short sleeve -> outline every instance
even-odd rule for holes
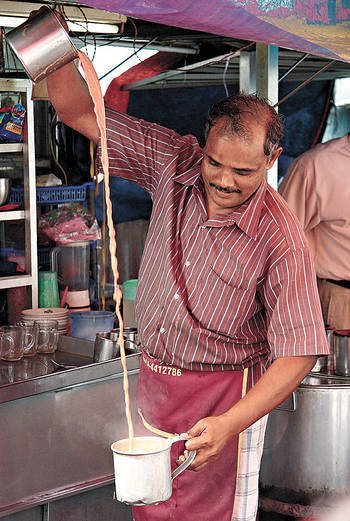
[[[290,356],[317,355],[328,354],[329,350],[316,282],[316,276],[309,248],[301,248],[287,252],[283,259],[270,269],[260,296],[266,309],[267,329],[267,336],[273,359]]]

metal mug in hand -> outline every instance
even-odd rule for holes
[[[77,51],[69,37],[67,32],[52,9],[47,6],[43,6],[36,13],[28,18],[23,24],[6,34],[6,40],[19,59],[29,77],[35,82],[39,82],[50,74],[78,57]]]
[[[196,456],[196,451],[190,451],[186,460],[172,472],[170,455],[171,445],[175,442],[184,441],[180,435],[172,438],[148,437],[134,437],[133,453],[129,451],[129,439],[120,440],[112,444],[111,449],[113,453],[116,495],[118,500],[127,504],[136,505],[151,505],[166,501],[172,494],[172,481],[192,463]]]
[[[115,335],[111,332],[101,332],[96,334],[95,344],[94,345],[94,354],[93,358],[94,362],[106,361],[119,356],[120,352],[119,344],[117,343],[117,339]]]

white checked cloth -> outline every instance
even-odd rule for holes
[[[242,439],[240,461],[238,477],[236,488],[232,521],[255,521],[257,514],[259,486],[259,471],[263,448],[265,431],[268,415],[266,415],[242,432]]]

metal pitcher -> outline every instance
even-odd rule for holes
[[[184,441],[180,435],[172,438],[150,437],[134,437],[134,452],[129,452],[129,439],[120,440],[112,444],[111,448],[113,452],[116,494],[118,500],[124,503],[132,505],[148,505],[160,503],[169,499],[172,493],[172,481],[192,463],[196,455],[196,451],[190,451],[187,459],[171,473],[170,450],[173,443],[179,441]]]
[[[34,82],[38,82],[45,78],[50,74],[78,57],[77,51],[60,21],[52,9],[47,6],[43,6],[35,14],[31,16],[22,24],[8,33],[6,37],[8,43],[19,59],[28,75]]]

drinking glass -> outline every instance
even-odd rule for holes
[[[35,321],[35,324],[37,324],[38,330],[38,336],[37,353],[54,353],[57,349],[58,340],[59,336],[58,329],[58,321],[50,320],[42,320],[40,321]]]
[[[25,334],[24,330],[21,326],[15,325],[9,326],[0,326],[0,346],[1,360],[12,361],[20,360],[23,356],[25,347],[24,342],[24,338]]]
[[[24,330],[24,352],[23,356],[34,356],[37,352],[38,339],[39,329],[37,324],[33,321],[22,320],[19,324]]]

